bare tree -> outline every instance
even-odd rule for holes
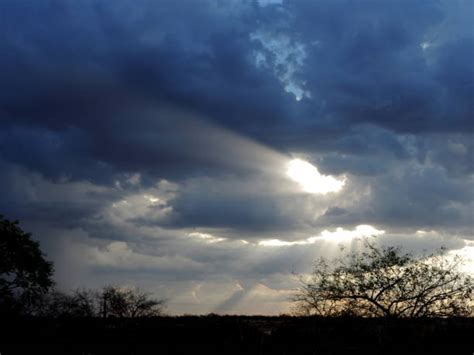
[[[391,247],[379,248],[366,240],[364,251],[336,259],[332,268],[326,259],[322,258],[317,262],[311,275],[308,279],[301,278],[301,286],[293,298],[296,303],[296,312],[302,314],[328,316],[350,315],[368,317],[430,317],[473,316],[473,279],[457,270],[462,261],[460,257],[448,258],[443,248],[437,253],[416,258],[411,254],[402,254],[399,248]]]
[[[128,318],[149,317],[162,315],[165,301],[151,298],[149,294],[138,289],[130,288],[123,288],[108,286],[103,289],[99,295],[100,301],[101,317],[123,317]]]
[[[55,290],[44,296],[34,313],[36,315],[52,317],[71,317],[75,318],[94,317],[98,315],[97,297],[97,293],[91,290],[83,289],[84,290],[79,289],[70,294]]]

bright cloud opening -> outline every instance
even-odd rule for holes
[[[263,246],[270,246],[275,247],[299,245],[304,245],[313,244],[319,241],[328,241],[338,243],[349,242],[357,238],[361,238],[366,237],[383,235],[386,232],[383,230],[379,230],[372,226],[368,225],[358,225],[355,229],[351,230],[346,230],[340,227],[339,227],[334,231],[325,230],[320,233],[320,235],[307,238],[303,240],[288,242],[290,241],[284,241],[277,239],[264,240],[259,242],[258,245]]]
[[[319,240],[323,240],[337,242],[344,242],[353,240],[353,239],[366,237],[383,235],[386,232],[383,230],[379,230],[374,227],[370,225],[359,225],[353,230],[346,230],[340,227],[337,228],[336,231],[332,232],[325,230],[321,232],[320,236],[313,237],[308,239],[314,241]]]
[[[419,45],[422,50],[425,51],[431,47],[432,47],[433,44],[432,43],[428,41],[423,41],[425,42],[420,43],[420,45]]]
[[[333,177],[320,174],[317,168],[308,162],[300,159],[293,159],[288,163],[287,174],[291,179],[300,184],[305,192],[317,194],[326,194],[330,192],[339,192],[345,184],[345,179],[339,180]]]
[[[215,243],[220,242],[226,240],[225,238],[216,237],[210,234],[206,233],[197,232],[193,232],[188,234],[190,237],[197,238],[203,240],[208,243]]]
[[[460,249],[454,250],[449,251],[448,256],[448,258],[452,259],[456,256],[460,256],[463,260],[463,264],[460,267],[460,271],[474,275],[474,242],[472,241],[468,241],[466,246]]]

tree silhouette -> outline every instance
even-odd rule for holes
[[[0,214],[0,312],[28,312],[31,308],[41,296],[48,292],[49,288],[53,285],[52,277],[53,271],[53,266],[52,262],[46,260],[44,255],[39,248],[39,243],[31,239],[31,234],[24,232],[19,226],[19,222],[6,220]]]
[[[473,314],[473,283],[472,278],[458,271],[458,267],[462,261],[460,257],[448,258],[443,249],[438,253],[423,256],[417,259],[411,254],[402,254],[399,248],[391,247],[379,248],[366,241],[365,250],[360,253],[352,253],[346,257],[336,259],[332,268],[325,258],[319,259],[309,279],[301,279],[301,286],[293,298],[296,303],[296,312],[309,315],[332,316],[350,315],[368,317],[434,317],[469,316]]]
[[[101,316],[105,318],[109,317],[126,318],[133,318],[158,316],[162,314],[165,301],[150,298],[150,295],[138,289],[130,288],[124,288],[109,286],[103,288],[101,293],[99,294],[100,302]]]
[[[81,290],[77,289],[71,295],[57,290],[53,290],[44,296],[35,313],[36,315],[56,318],[60,317],[65,318],[89,318],[98,316],[98,301],[97,293],[91,290],[85,289]]]
[[[90,318],[94,317],[109,318],[129,318],[152,317],[162,315],[165,301],[151,298],[149,294],[135,288],[128,288],[113,286],[108,286],[99,290],[87,289],[78,289],[71,293],[65,293],[58,290],[54,290],[44,295],[38,304],[34,314],[45,317],[60,318]]]

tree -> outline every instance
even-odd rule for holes
[[[86,289],[82,290],[77,289],[71,294],[64,293],[58,290],[54,290],[45,295],[42,299],[34,313],[36,315],[57,318],[57,317],[68,318],[86,318],[98,316],[98,301],[97,293],[91,290]]]
[[[100,301],[101,316],[105,318],[107,317],[130,318],[160,316],[163,311],[165,301],[150,298],[150,295],[138,289],[130,288],[122,288],[109,286],[104,288],[99,295]]]
[[[296,312],[304,314],[326,316],[336,316],[347,315],[369,317],[432,317],[473,316],[473,281],[471,277],[458,271],[458,267],[462,261],[460,257],[448,258],[443,248],[437,253],[416,258],[411,254],[402,254],[400,248],[390,247],[379,248],[366,240],[364,251],[360,253],[352,253],[347,256],[336,259],[332,268],[326,259],[322,258],[317,262],[309,279],[301,279],[301,286],[293,298],[296,303]]]
[[[45,256],[39,248],[39,243],[31,239],[31,234],[24,232],[19,226],[19,222],[6,220],[0,214],[0,312],[28,312],[31,306],[48,291],[53,284],[52,276],[53,272],[53,263],[45,259]]]
[[[152,298],[146,293],[134,288],[123,288],[112,286],[108,286],[100,290],[86,289],[78,289],[71,293],[66,293],[56,290],[54,290],[44,295],[38,304],[34,313],[36,315],[57,318],[88,318],[92,317],[115,318],[129,318],[150,317],[162,315],[164,304],[164,300],[156,300]]]

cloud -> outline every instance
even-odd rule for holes
[[[350,241],[357,239],[379,236],[386,232],[382,230],[378,230],[372,226],[368,225],[360,225],[351,230],[345,230],[340,227],[333,231],[323,230],[319,235],[310,237],[304,240],[288,242],[276,239],[266,240],[261,240],[258,244],[262,246],[276,247],[298,245],[304,245],[313,244],[321,240],[337,243]]]
[[[86,259],[95,267],[100,268],[112,268],[116,271],[125,270],[152,270],[157,273],[161,271],[176,272],[180,269],[202,269],[202,265],[191,260],[178,256],[154,256],[137,253],[130,248],[126,242],[120,241],[115,241],[108,244],[104,249],[93,248],[87,251]]]
[[[290,271],[306,272],[316,256],[336,253],[338,247],[328,240],[312,239],[325,233],[355,234],[359,225],[369,225],[386,233],[377,237],[382,244],[397,242],[417,250],[443,243],[451,250],[462,250],[473,237],[474,148],[472,115],[474,96],[472,4],[464,1],[362,2],[340,0],[321,2],[239,1],[159,2],[118,0],[114,2],[76,1],[25,2],[1,1],[0,62],[0,211],[8,218],[19,219],[43,244],[57,264],[57,276],[64,287],[103,285],[110,282],[129,284],[138,283],[174,299],[174,312],[258,312],[266,297],[278,312],[286,308],[284,298],[293,286]],[[296,157],[317,168],[319,176],[345,178],[345,185],[338,193],[310,194],[287,176],[287,164]],[[281,246],[274,249],[258,243],[276,239]]]
[[[339,192],[345,184],[345,180],[338,180],[332,176],[321,175],[316,167],[305,161],[300,159],[293,159],[288,164],[287,175],[292,179],[300,184],[304,191],[311,193],[315,193],[324,194],[332,192]]]

